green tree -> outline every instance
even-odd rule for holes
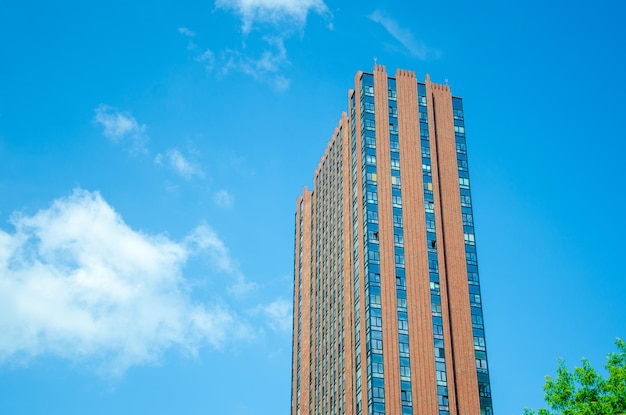
[[[544,386],[545,400],[550,409],[540,409],[536,412],[527,408],[524,411],[526,415],[626,415],[626,342],[618,338],[616,344],[618,351],[607,355],[607,363],[605,367],[608,372],[608,378],[606,379],[599,375],[591,365],[587,359],[582,359],[582,366],[574,368],[573,372],[568,371],[564,361],[560,358],[555,379],[546,375],[546,382]]]

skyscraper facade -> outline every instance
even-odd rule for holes
[[[296,202],[292,415],[362,414],[373,415],[491,415],[492,407],[475,242],[462,100],[451,95],[449,87],[431,82],[428,76],[420,83],[411,71],[399,70],[389,77],[384,66],[376,65],[373,73],[357,72],[354,90],[349,91],[349,112],[343,114],[314,175],[313,191],[306,188]]]

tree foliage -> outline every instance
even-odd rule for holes
[[[559,360],[556,379],[546,376],[546,382],[544,386],[545,400],[550,409],[540,409],[536,412],[525,408],[525,415],[626,415],[626,342],[618,338],[616,344],[618,351],[608,354],[606,367],[608,374],[607,380],[599,375],[591,365],[587,359],[582,359],[582,366],[574,368],[572,372],[568,370],[563,359]]]

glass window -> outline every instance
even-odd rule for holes
[[[485,359],[481,359],[477,358],[476,361],[476,363],[477,371],[482,372],[486,372],[487,370],[487,360]]]
[[[404,355],[405,356],[409,355],[409,344],[404,342],[400,342],[399,345],[399,349],[400,355]]]
[[[435,357],[438,358],[442,359],[445,358],[445,351],[443,347],[435,347]]]
[[[370,305],[380,305],[381,303],[380,295],[378,294],[371,294],[370,297]]]
[[[445,384],[447,383],[446,372],[441,370],[437,370],[436,373],[437,384],[439,385],[441,384]]]
[[[426,227],[428,231],[434,232],[435,230],[435,222],[434,217],[432,218],[427,218],[426,221]]]
[[[368,222],[373,223],[378,223],[378,213],[375,211],[368,210],[367,212]]]
[[[378,251],[370,250],[368,256],[369,254],[369,259],[370,261],[375,263],[379,263],[380,257],[380,256]]]
[[[474,349],[477,350],[485,350],[485,341],[484,337],[480,337],[474,336]]]
[[[372,365],[372,373],[375,374],[382,375],[384,372],[383,367],[383,363],[379,363],[373,362]]]
[[[393,207],[402,207],[402,201],[401,196],[392,196],[392,203]]]
[[[394,234],[394,245],[399,246],[403,246],[403,235],[401,234]]]
[[[432,303],[432,315],[435,316],[441,316],[441,304],[437,303]]]
[[[408,331],[408,321],[404,319],[400,319],[399,321],[398,319],[398,330],[403,331]]]
[[[396,266],[400,266],[404,265],[404,255],[395,255],[395,264]]]
[[[374,399],[380,398],[384,398],[384,388],[382,387],[373,387],[372,390],[372,392]]]
[[[487,383],[479,382],[479,396],[488,398],[491,397],[490,388],[490,387],[489,383]]]
[[[394,226],[402,226],[402,216],[400,215],[393,215],[393,218]]]

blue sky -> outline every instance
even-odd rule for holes
[[[498,415],[521,414],[524,406],[542,406],[544,375],[554,373],[558,356],[574,366],[584,355],[600,368],[616,337],[626,337],[626,279],[624,273],[624,172],[626,100],[624,6],[618,2],[510,1],[446,2],[283,0],[224,0],[85,3],[83,1],[0,2],[0,414],[289,414],[291,372],[291,293],[295,199],[311,178],[341,113],[356,70],[372,70],[374,58],[392,73],[399,67],[450,85],[454,94],[464,98],[494,409]]]

